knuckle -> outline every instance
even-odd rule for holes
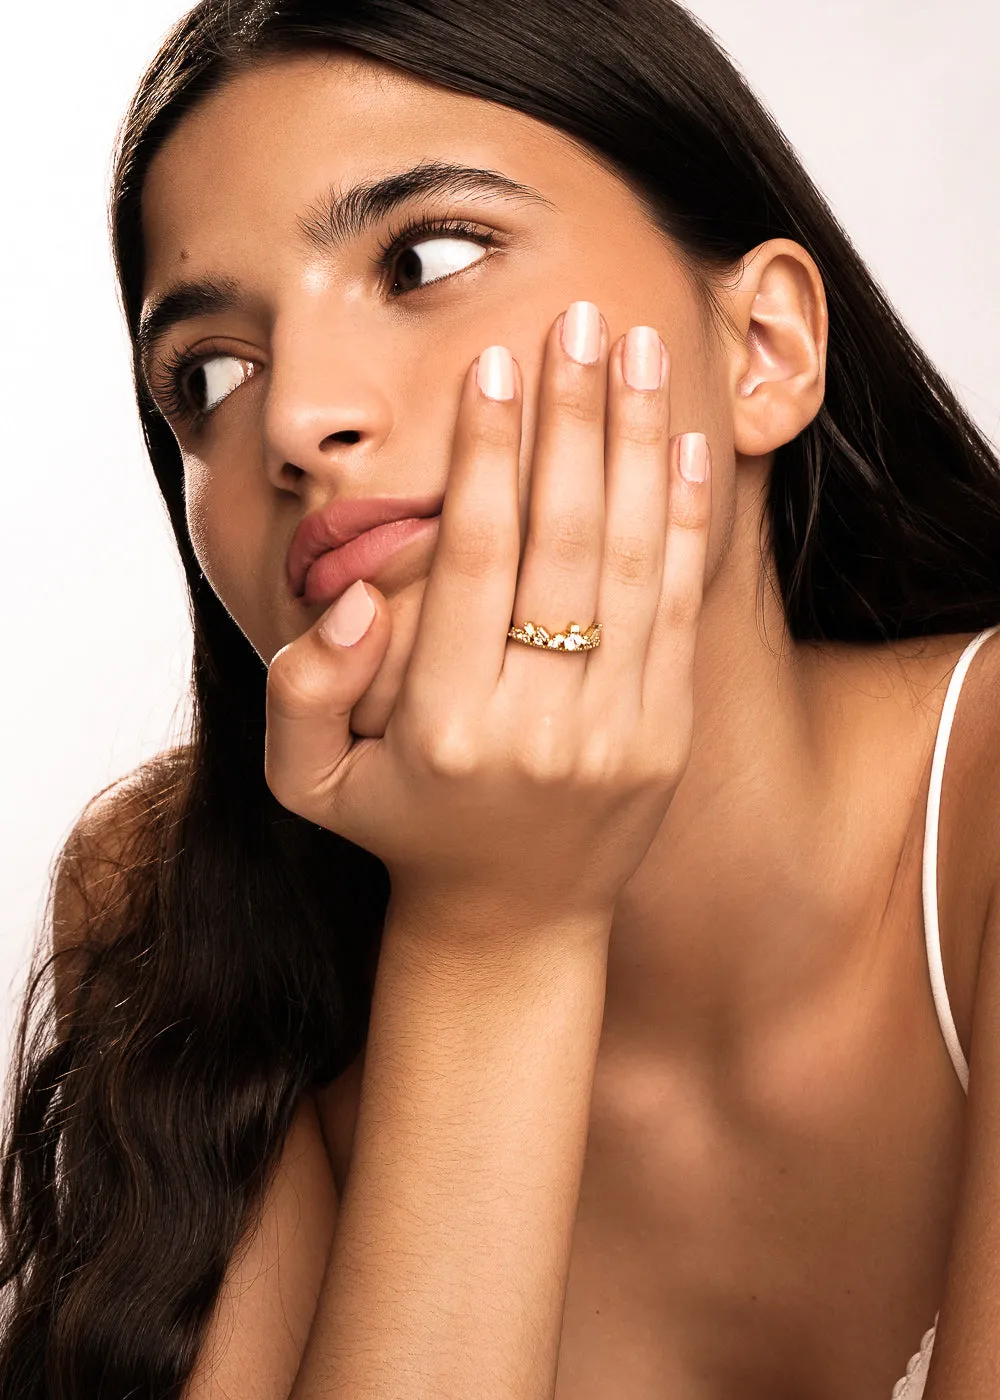
[[[623,439],[627,442],[640,447],[655,447],[664,444],[667,434],[667,424],[663,404],[657,401],[659,396],[647,395],[637,395],[630,401],[621,415],[620,432]]]
[[[481,765],[478,747],[467,725],[452,722],[447,725],[429,730],[418,738],[418,746],[426,771],[434,777],[452,780],[470,777],[480,769]]]
[[[617,533],[609,536],[605,548],[605,566],[610,575],[618,582],[629,584],[642,584],[659,573],[659,555],[655,542],[636,534]]]
[[[590,426],[603,423],[604,411],[602,403],[590,387],[572,382],[557,381],[552,390],[551,397],[552,406],[559,417]]]
[[[287,648],[275,657],[268,670],[267,683],[268,701],[273,710],[286,718],[294,719],[312,714],[331,697],[329,678],[321,667],[291,648]]]
[[[442,543],[449,567],[460,575],[474,579],[486,576],[499,567],[508,567],[511,554],[510,545],[494,520],[485,515],[469,514],[462,518]]]
[[[484,412],[474,415],[467,429],[470,442],[473,447],[481,449],[485,448],[494,451],[508,451],[517,443],[517,428],[505,413]]]
[[[538,530],[538,540],[547,556],[556,563],[573,568],[595,556],[600,547],[601,533],[599,522],[585,511],[563,508],[553,518],[545,520]]]
[[[687,630],[694,627],[699,618],[701,607],[701,590],[679,589],[670,591],[664,596],[661,605],[665,620],[670,628]]]
[[[710,520],[710,510],[704,493],[699,491],[673,491],[668,506],[668,514],[669,524],[682,530],[699,531],[707,528]]]

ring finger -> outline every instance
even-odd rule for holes
[[[584,631],[594,622],[600,576],[604,533],[604,458],[608,331],[597,307],[590,302],[574,302],[550,329],[541,374],[530,476],[530,495],[525,547],[518,575],[513,621],[521,629],[529,622],[555,636],[575,623]],[[512,640],[508,644],[503,673],[516,684],[543,685],[549,699],[564,700],[581,687],[586,656],[524,645]]]

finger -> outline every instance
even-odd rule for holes
[[[710,446],[702,433],[688,433],[677,439],[671,453],[664,567],[658,604],[651,631],[642,684],[642,707],[656,725],[675,723],[678,686],[690,697],[695,647],[702,606],[711,519],[712,474]]]
[[[616,343],[610,357],[606,465],[607,506],[597,616],[602,628],[600,646],[588,659],[587,689],[595,698],[597,708],[639,706],[649,641],[661,589],[667,525],[670,366],[668,354],[655,328],[637,325]]]
[[[478,711],[493,694],[503,663],[514,598],[520,549],[518,497],[518,463],[521,437],[522,387],[519,369],[504,346],[493,346],[483,352],[465,376],[456,424],[451,462],[436,547],[422,601],[420,619],[404,683],[406,694],[453,711],[457,703]]]
[[[337,831],[329,822],[336,788],[350,762],[350,754],[357,744],[349,729],[350,712],[371,684],[386,652],[391,631],[391,619],[384,599],[372,585],[357,581],[304,634],[277,652],[268,669],[266,697],[265,781],[278,801],[289,810]]]
[[[513,618],[520,628],[528,622],[543,626],[550,635],[567,632],[573,622],[586,631],[594,619],[601,567],[605,505],[605,415],[607,376],[607,327],[593,302],[575,302],[554,323],[547,340],[540,380],[536,431],[532,454],[526,543],[519,571]],[[545,687],[547,696],[556,703],[581,689],[585,656],[575,657],[511,643],[504,661],[504,674],[516,684],[524,677]]]

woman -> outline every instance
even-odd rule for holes
[[[91,805],[64,851],[53,894],[53,1004],[40,966],[25,1013],[4,1188],[4,1396],[598,1396],[986,1399],[1000,1374],[990,1267],[997,1226],[1000,1011],[996,777],[1000,476],[990,449],[888,307],[785,142],[709,37],[670,1],[208,2],[181,21],[143,79],[120,136],[111,213],[142,421],[189,580],[196,637],[194,737]]]

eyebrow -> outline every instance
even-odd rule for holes
[[[488,196],[506,201],[536,203],[552,208],[556,207],[538,191],[495,171],[440,162],[425,162],[370,182],[356,184],[341,193],[335,185],[296,219],[300,234],[306,245],[322,253],[332,253],[349,240],[360,236],[416,197],[448,197]],[[243,308],[247,300],[236,281],[226,278],[208,278],[177,284],[149,303],[142,313],[136,335],[139,359],[145,374],[159,341],[178,323],[193,318]]]

